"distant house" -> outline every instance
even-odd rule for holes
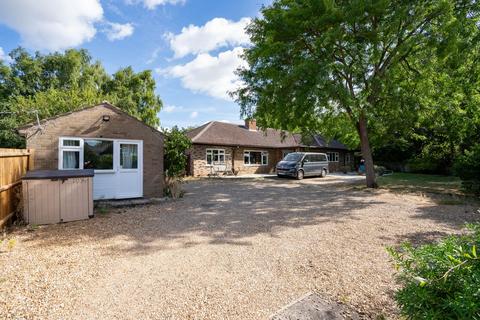
[[[93,199],[113,199],[147,197],[159,197],[163,195],[163,156],[164,138],[162,133],[135,118],[118,108],[107,103],[103,103],[98,105],[63,114],[41,121],[40,126],[35,123],[24,126],[18,129],[19,133],[25,137],[27,147],[35,149],[35,169],[57,169],[61,170],[94,169],[95,174],[93,180]]]
[[[193,146],[189,153],[188,174],[195,176],[205,176],[223,171],[228,172],[233,171],[239,174],[264,173],[273,173],[277,162],[290,152],[301,151],[321,152],[327,154],[330,162],[329,171],[337,171],[344,166],[353,167],[353,152],[349,151],[347,147],[338,141],[334,140],[328,142],[321,135],[314,135],[310,137],[303,137],[299,134],[283,133],[276,129],[257,130],[256,120],[247,120],[244,125],[239,125],[213,121],[191,130],[187,134],[192,141]]]

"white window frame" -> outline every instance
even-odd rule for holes
[[[112,165],[112,169],[94,169],[94,172],[97,173],[114,173],[117,171],[115,157],[115,139],[101,138],[89,137],[83,138],[83,140],[94,140],[107,141],[111,141],[113,144],[113,150]],[[83,154],[84,152],[84,148],[82,148],[82,168],[84,163],[84,158]],[[84,146],[84,142],[83,141],[83,146]]]
[[[205,157],[206,165],[209,166],[218,165],[222,165],[226,164],[226,156],[225,149],[215,148],[207,148],[206,151]],[[223,161],[217,160],[219,161],[215,161],[214,158],[214,151],[217,151],[218,153],[218,158],[219,160],[222,155],[223,157]],[[208,163],[208,158],[209,152],[211,155],[211,159],[212,159],[211,163]]]
[[[80,170],[84,169],[84,140],[93,140],[112,141],[115,145],[115,139],[102,138],[90,137],[81,138],[77,137],[59,137],[58,156],[58,166],[59,170]],[[63,168],[63,151],[79,151],[79,168],[77,169]],[[115,146],[114,144],[113,157],[113,169],[94,169],[94,173],[114,173],[117,171],[115,157]],[[63,140],[73,140],[80,141],[80,146],[63,146]],[[124,139],[125,143],[128,143],[129,139]],[[130,141],[135,141],[134,139]]]
[[[262,150],[244,150],[244,162],[243,160],[244,166],[268,166],[269,155],[268,151]],[[254,164],[250,163],[250,152],[262,153],[261,154],[261,164]],[[249,162],[247,165],[245,162],[245,157],[247,153],[248,155]],[[265,158],[265,162],[264,164],[264,160]]]
[[[83,139],[79,138],[71,137],[61,137],[59,138],[58,159],[58,166],[60,170],[79,170],[83,169],[83,153],[84,155],[83,148],[84,144]],[[64,168],[63,165],[63,152],[66,151],[70,151],[79,152],[79,168]],[[63,146],[64,139],[65,140],[72,140],[79,141],[79,146]]]
[[[327,157],[329,162],[339,162],[339,152],[327,152]]]

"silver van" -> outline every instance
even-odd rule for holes
[[[286,155],[276,166],[277,177],[283,177],[287,176],[294,177],[300,180],[307,176],[316,176],[325,177],[328,172],[328,156],[324,153],[298,152],[294,152]]]

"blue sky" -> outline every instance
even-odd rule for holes
[[[136,70],[152,69],[157,83],[157,92],[163,100],[164,108],[159,114],[161,125],[165,127],[176,125],[182,127],[198,125],[213,120],[240,122],[239,107],[226,95],[226,91],[238,86],[238,79],[232,74],[235,68],[246,63],[238,57],[244,47],[248,46],[248,38],[242,30],[252,17],[258,16],[261,6],[271,1],[267,0],[215,1],[211,0],[80,0],[1,0],[0,5],[0,58],[8,62],[8,52],[20,45],[32,52],[36,50],[46,53],[69,48],[87,48],[94,59],[100,60],[108,72],[112,73],[122,67],[130,65]]]

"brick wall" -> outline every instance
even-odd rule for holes
[[[277,149],[257,148],[240,147],[235,149],[235,155],[234,160],[235,170],[239,172],[239,175],[244,174],[253,174],[257,173],[259,174],[274,173],[275,166],[279,159],[278,153],[282,151]],[[244,164],[244,151],[264,151],[268,152],[268,165],[248,165]]]
[[[194,176],[207,176],[210,174],[214,173],[213,166],[207,165],[206,158],[206,149],[221,149],[225,150],[225,162],[231,165],[232,157],[232,152],[233,148],[229,147],[222,146],[206,145],[194,145],[190,153],[190,159],[191,163],[190,166],[192,170],[191,174]]]
[[[42,130],[38,130],[36,126],[20,131],[27,139],[27,148],[35,148],[35,169],[58,169],[58,147],[59,137],[63,136],[120,139],[143,140],[143,189],[145,197],[158,197],[163,195],[163,137],[160,133],[118,110],[108,106],[100,105],[52,119],[42,124]],[[106,122],[101,120],[104,115],[110,116],[110,121]]]
[[[274,173],[276,164],[282,159],[282,150],[288,150],[293,151],[293,149],[252,148],[246,147],[232,147],[208,145],[201,145],[195,144],[189,153],[190,159],[190,167],[192,172],[189,173],[194,176],[207,176],[215,171],[210,166],[206,164],[206,149],[221,149],[225,150],[225,158],[229,168],[234,168],[239,175],[246,174],[257,174]],[[253,151],[268,151],[268,165],[244,165],[244,153],[246,150]],[[339,152],[339,162],[329,162],[329,171],[332,172],[340,171],[344,164],[345,155],[348,151],[340,150],[304,150],[304,148],[296,148],[295,151],[302,152],[320,152],[324,153],[329,152]],[[351,158],[353,162],[353,152]]]
[[[215,171],[211,166],[206,164],[206,149],[221,149],[225,150],[225,161],[229,169],[234,168],[239,175],[245,174],[262,173],[273,173],[276,163],[281,159],[281,150],[277,149],[233,147],[208,145],[199,145],[195,144],[189,153],[190,157],[190,168],[192,168],[191,174],[194,176],[207,176]],[[268,165],[244,165],[244,150],[259,151],[268,151]]]

